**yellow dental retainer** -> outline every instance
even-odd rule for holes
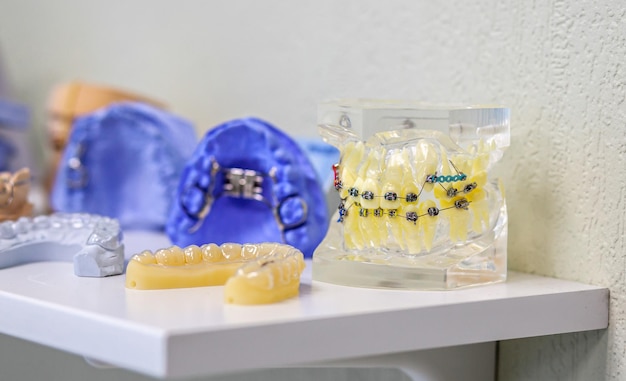
[[[193,245],[183,248],[176,246],[158,250],[154,254],[147,250],[132,257],[126,269],[126,285],[127,289],[146,290],[215,286],[224,285],[224,299],[227,304],[264,304],[278,302],[298,295],[301,274],[305,266],[303,253],[291,246],[275,243],[247,244],[225,243],[220,246],[213,244],[207,244],[200,247]]]

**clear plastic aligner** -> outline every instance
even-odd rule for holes
[[[33,262],[46,261],[73,261],[75,275],[86,277],[102,277],[121,274],[124,268],[124,249],[122,233],[117,220],[102,216],[87,214],[59,214],[47,216],[39,216],[32,218],[23,217],[15,221],[8,221],[0,223],[0,269]]]
[[[313,254],[313,279],[348,285],[387,288],[449,289],[506,280],[507,213],[501,184],[487,175],[509,144],[509,109],[497,107],[435,107],[423,104],[364,100],[348,100],[325,103],[320,106],[318,118],[320,131],[325,140],[341,150],[340,162],[333,166],[336,187],[341,200],[335,218],[337,223],[332,224],[325,239]]]
[[[220,246],[213,244],[206,244],[201,247],[193,245],[183,248],[176,246],[158,250],[154,253],[147,250],[132,257],[126,270],[126,287],[130,289],[147,290],[225,285],[225,302],[237,304],[259,304],[276,302],[298,295],[300,276],[304,268],[304,257],[302,252],[288,245],[273,243],[247,244],[225,243]]]

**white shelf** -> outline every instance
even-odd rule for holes
[[[303,277],[300,297],[274,305],[256,306],[235,306],[222,304],[222,287],[153,291],[125,290],[124,275],[101,279],[74,277],[71,263],[35,263],[0,271],[0,332],[156,377],[180,377],[216,374],[250,369],[336,361],[344,359],[479,343],[518,338],[607,328],[608,321],[608,289],[572,282],[511,272],[507,283],[453,291],[406,291],[353,288],[311,281],[310,263]],[[165,237],[147,233],[130,233],[125,237],[130,254],[145,248],[155,249],[167,245]]]

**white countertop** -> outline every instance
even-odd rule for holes
[[[102,361],[156,377],[178,377],[215,374],[247,369],[292,365],[526,337],[606,328],[608,323],[608,289],[600,287],[518,273],[510,273],[506,283],[452,291],[408,291],[355,288],[311,281],[311,266],[309,262],[303,276],[299,297],[273,305],[251,306],[225,305],[222,301],[222,287],[151,291],[125,290],[123,276],[104,278],[82,278],[74,276],[71,263],[48,263],[32,264],[0,270],[0,332]],[[129,233],[126,238],[129,254],[142,248],[156,249],[167,244],[165,237],[142,233]]]

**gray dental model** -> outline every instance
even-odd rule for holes
[[[44,261],[73,261],[75,275],[83,277],[104,277],[123,273],[124,267],[124,247],[122,233],[117,220],[97,215],[85,214],[59,214],[47,216],[39,216],[32,218],[23,217],[15,221],[7,221],[0,224],[0,269],[28,263]]]

